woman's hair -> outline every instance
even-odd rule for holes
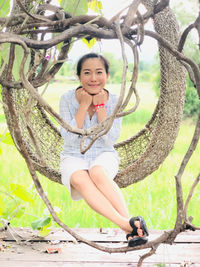
[[[88,53],[90,54],[86,54],[80,58],[77,64],[77,76],[79,77],[80,75],[83,63],[88,59],[93,58],[97,58],[101,60],[104,65],[107,75],[109,72],[109,63],[107,59],[101,55],[94,53]]]

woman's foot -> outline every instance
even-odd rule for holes
[[[128,241],[128,245],[131,247],[140,245],[144,244],[149,240],[145,237],[149,235],[146,225],[146,224],[142,216],[138,216],[136,217],[132,217],[129,221],[129,223],[132,228],[132,232],[127,234],[126,237]]]

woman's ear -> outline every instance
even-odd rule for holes
[[[81,81],[80,80],[80,76],[76,75],[77,80]]]

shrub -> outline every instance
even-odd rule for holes
[[[188,86],[186,90],[186,95],[184,108],[184,112],[183,114],[184,118],[190,117],[194,117],[198,115],[200,112],[200,100],[197,93],[196,89],[194,87]]]

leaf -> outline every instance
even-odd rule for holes
[[[7,200],[6,198],[6,207],[7,208],[3,209],[3,217],[9,220],[10,220],[10,216],[11,217],[15,214],[14,210],[15,211],[17,207],[15,200],[14,202],[12,198],[12,200]]]
[[[101,10],[103,9],[102,2],[101,1],[97,1],[97,7],[100,11]]]
[[[42,230],[42,228],[46,226],[51,222],[51,218],[48,216],[46,216],[42,218],[33,222],[32,221],[31,227],[32,225],[33,230]]]
[[[30,196],[29,192],[27,192],[25,188],[23,186],[16,184],[10,184],[10,187],[13,194],[18,197],[22,200],[30,203],[33,203],[34,201]]]
[[[52,229],[48,228],[46,229],[42,229],[40,232],[40,236],[44,237],[48,235],[49,235],[49,234],[51,230]]]
[[[1,0],[0,7],[0,17],[5,17],[9,14],[10,8],[10,0],[3,0],[2,2]]]
[[[22,47],[18,45],[16,45],[15,48],[15,58],[13,68],[13,72],[12,72],[14,77],[16,81],[20,79],[20,65],[22,64],[23,54],[24,56],[24,51]],[[29,68],[30,58],[31,58],[30,55],[29,55],[26,61],[24,68],[24,72],[27,73]]]
[[[97,13],[101,13],[100,12],[102,9],[102,5],[101,1],[96,0],[92,0],[88,3],[88,7],[92,10]]]
[[[7,133],[3,135],[0,135],[1,141],[3,143],[10,145],[14,145],[14,143],[10,133]]]
[[[2,153],[2,148],[0,146],[0,156]]]
[[[20,218],[24,215],[26,207],[25,209],[25,206],[21,206],[23,207],[18,208],[17,212],[15,216],[15,218]],[[13,214],[15,214],[15,211],[13,211]]]
[[[65,42],[62,42],[60,43],[56,46],[59,52],[60,52],[62,47],[64,43]]]
[[[40,236],[44,237],[48,235],[50,233],[51,229],[50,227],[52,223],[52,220],[49,220],[51,221],[40,230]]]
[[[80,15],[87,14],[88,10],[88,0],[62,0],[60,4],[62,8],[63,8],[65,12],[68,12],[72,14],[72,15],[76,15],[76,16]]]
[[[89,49],[91,49],[93,47],[97,40],[95,39],[97,38],[94,38],[88,41],[87,39],[83,38],[82,37],[82,41],[86,44]]]

